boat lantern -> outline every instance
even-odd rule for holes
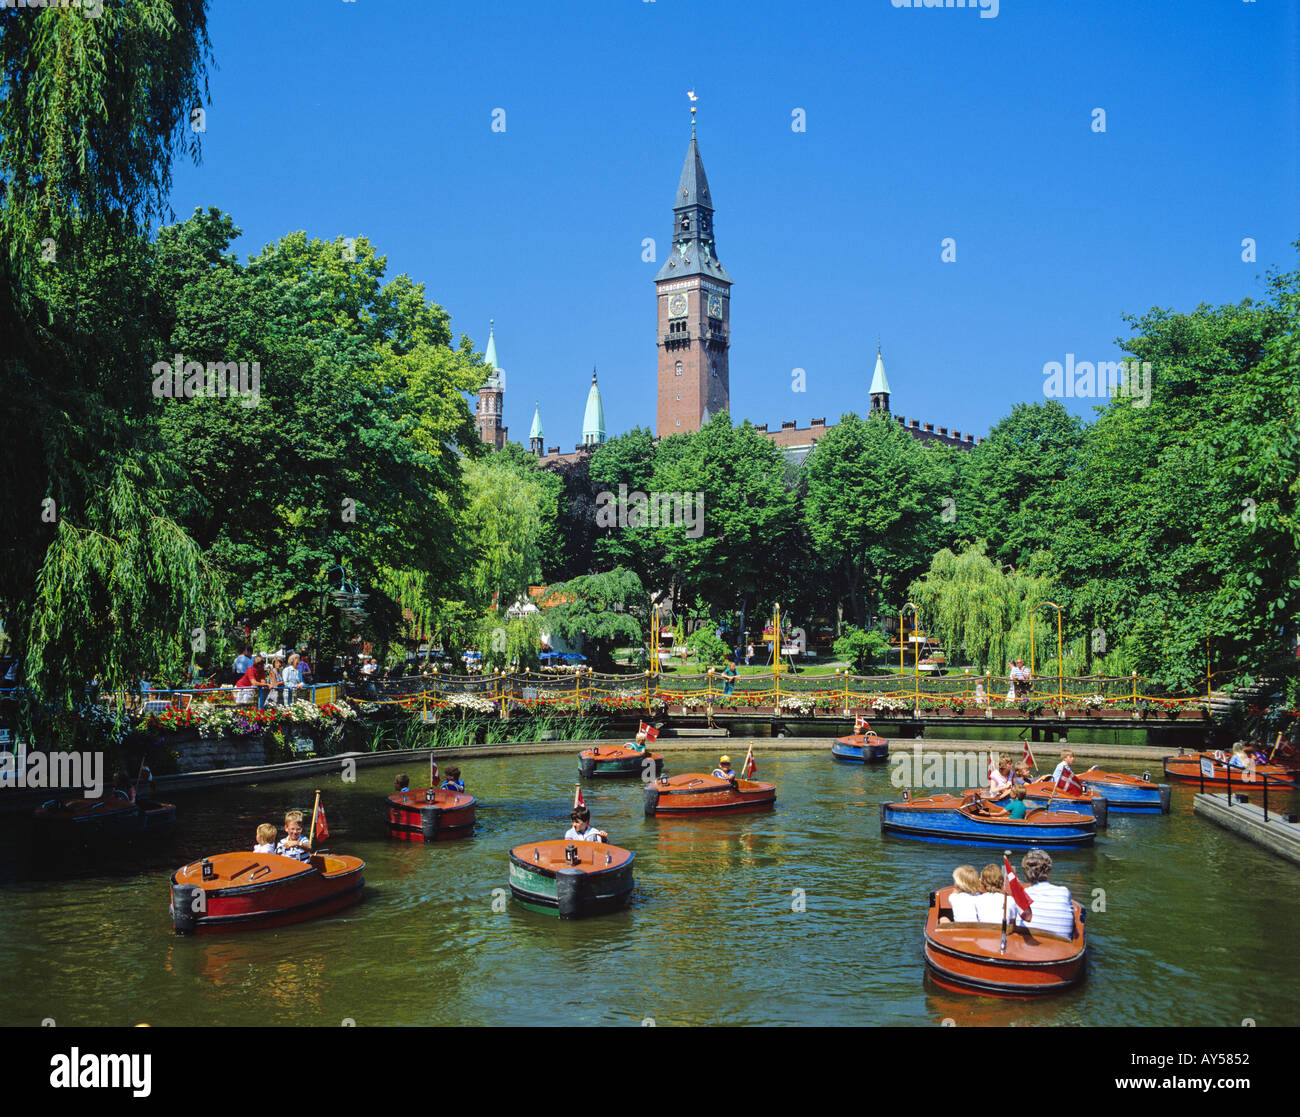
[[[207,880],[213,879],[215,875],[214,867],[210,859],[204,858],[201,863],[201,867],[202,879]]]
[[[1143,782],[1150,782],[1151,777],[1149,771],[1144,771],[1142,776]]]
[[[568,864],[575,865],[578,863],[578,851],[576,845],[570,844],[565,847],[565,859]]]
[[[540,856],[539,849],[535,847],[534,852],[534,858],[535,862],[540,861]]]
[[[910,801],[911,797],[911,789],[903,789],[903,801]]]
[[[431,787],[426,790],[425,796],[426,802],[431,803],[435,801],[436,795],[434,788]]]
[[[612,854],[607,851],[605,864],[608,866],[612,863]]]

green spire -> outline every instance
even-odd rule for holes
[[[499,366],[494,336],[494,319],[490,319],[490,333],[487,345],[484,359],[487,366],[494,371],[502,371]]]
[[[540,407],[539,402],[535,405],[535,411],[529,435],[530,441],[535,439],[540,441],[544,438],[542,425],[540,417]]]
[[[877,358],[869,391],[869,395],[874,396],[878,394],[889,395],[890,390],[886,376],[881,351],[878,344]]]
[[[597,384],[596,370],[593,366],[593,375],[585,410],[582,441],[584,445],[595,445],[605,442],[605,425],[602,402]]]

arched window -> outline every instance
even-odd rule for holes
[[[683,375],[683,365],[682,361],[678,360],[675,365],[675,375],[679,376]]]

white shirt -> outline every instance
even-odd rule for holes
[[[976,904],[977,895],[954,890],[950,895],[950,902],[953,912],[953,922],[979,922]]]
[[[1039,882],[1025,886],[1025,890],[1031,901],[1031,921],[1018,920],[1019,924],[1032,930],[1059,934],[1067,938],[1072,936],[1074,927],[1074,914],[1069,889],[1064,886],[1054,885],[1049,882]]]
[[[975,904],[977,913],[975,922],[1001,924],[1003,916],[1003,893],[982,893],[975,898]],[[1014,926],[1020,910],[1014,901],[1007,895],[1006,900],[1006,909],[1008,924]]]
[[[605,840],[600,837],[592,826],[588,825],[585,831],[579,833],[575,827],[571,827],[564,835],[564,840],[571,841],[584,841],[601,842]]]
[[[297,668],[293,666],[286,666],[282,674],[282,684],[287,687],[291,687],[295,688],[301,686],[301,679]]]
[[[276,852],[277,843],[261,843],[254,846],[253,852],[264,854],[272,854]]]

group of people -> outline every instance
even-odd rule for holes
[[[1001,924],[1005,918],[1007,925],[1024,927],[1069,938],[1073,936],[1075,920],[1073,902],[1068,887],[1050,883],[1049,876],[1053,866],[1052,857],[1042,849],[1032,848],[1022,858],[1020,878],[1030,902],[1029,910],[1025,911],[1006,893],[1004,873],[1001,865],[990,863],[980,871],[969,865],[958,866],[952,873],[954,886],[950,896],[952,917],[940,916],[939,923],[976,923]]]
[[[303,812],[297,809],[287,812],[284,819],[285,837],[277,841],[278,833],[276,826],[269,823],[260,824],[256,830],[256,843],[253,851],[257,853],[278,855],[301,861],[309,861],[311,854],[311,841],[303,835]]]
[[[445,777],[438,786],[439,790],[458,792],[462,793],[466,790],[459,767],[452,766],[447,769]],[[404,772],[395,777],[394,787],[395,793],[401,794],[410,790],[410,780],[408,774]]]
[[[306,657],[306,650],[273,656],[253,655],[251,647],[245,647],[233,662],[232,669],[235,675],[236,704],[252,704],[255,700],[258,709],[264,709],[268,703],[286,704],[291,701],[310,700],[310,687],[314,680],[312,669]]]

